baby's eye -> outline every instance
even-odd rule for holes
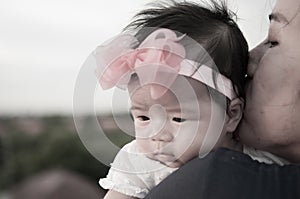
[[[137,119],[140,121],[148,121],[151,119],[149,117],[142,115],[141,116],[137,116]]]
[[[187,120],[185,119],[176,117],[175,116],[172,120],[176,122],[181,123]]]
[[[245,77],[246,81],[252,80],[253,78],[253,76],[249,74],[246,74]]]

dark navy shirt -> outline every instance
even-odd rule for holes
[[[184,165],[175,172],[169,176],[150,192],[146,198],[147,199],[234,199],[300,199],[300,166],[294,165],[279,166],[275,164],[269,165],[252,160],[248,155],[228,149],[222,148],[209,154],[204,158],[201,159],[197,158]]]

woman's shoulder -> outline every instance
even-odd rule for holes
[[[162,198],[172,198],[174,199],[187,197],[187,194],[191,198],[209,198],[214,199],[221,198],[225,199],[234,198],[243,198],[247,199],[258,198],[279,198],[277,197],[288,192],[291,195],[283,198],[300,198],[300,191],[298,187],[300,186],[300,166],[292,165],[283,166],[264,164],[253,160],[247,155],[239,152],[224,148],[219,149],[210,153],[203,158],[196,158],[186,164],[167,178],[158,186],[151,191],[147,198],[153,198],[157,199]],[[261,185],[269,185],[266,187]]]

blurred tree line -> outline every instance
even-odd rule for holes
[[[20,182],[26,178],[36,173],[49,169],[56,168],[60,168],[75,172],[85,176],[94,182],[97,183],[100,177],[104,177],[108,171],[108,167],[102,164],[89,153],[81,142],[74,126],[72,117],[54,116],[47,117],[36,118],[43,126],[42,131],[34,134],[27,133],[17,125],[17,121],[23,118],[0,118],[0,191],[7,189]],[[108,137],[116,144],[120,146],[124,145],[133,138],[117,129],[107,132]]]

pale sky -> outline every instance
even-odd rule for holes
[[[123,1],[109,0],[28,0],[0,0],[0,115],[49,114],[72,114],[72,106],[74,85],[80,68],[87,57],[98,45],[121,32],[136,12],[144,8],[146,3],[152,0],[127,0]],[[267,15],[271,12],[271,0],[229,0],[232,9],[236,11],[240,19],[238,22],[251,48],[263,40],[267,33],[268,25]],[[98,106],[105,111],[110,109],[110,92],[98,94],[108,103],[102,103]]]

